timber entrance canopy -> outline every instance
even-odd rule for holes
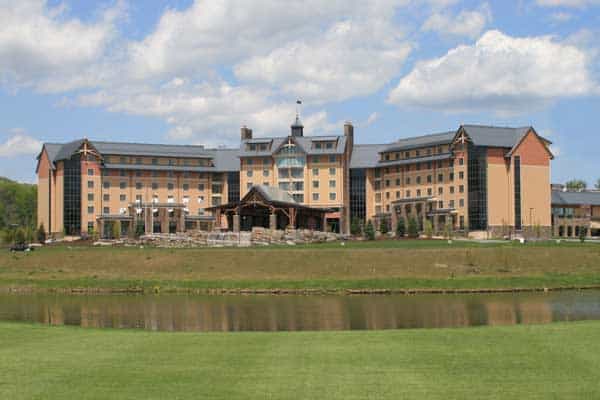
[[[207,209],[214,211],[217,220],[219,221],[222,215],[226,216],[228,222],[227,226],[234,231],[247,231],[257,226],[272,229],[286,229],[284,228],[323,230],[326,225],[326,215],[333,210],[326,208],[317,208],[306,206],[295,201],[289,193],[274,187],[262,185],[256,185],[251,187],[247,194],[238,202],[232,202]]]

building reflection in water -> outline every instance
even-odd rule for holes
[[[0,320],[32,321],[52,325],[78,325],[85,327],[137,328],[166,331],[288,331],[311,330],[359,330],[454,327],[482,325],[502,325],[544,323],[566,320],[600,319],[600,291],[580,292],[500,294],[458,295],[322,296],[184,296],[180,295],[140,296],[103,295],[93,296],[41,295],[0,295]]]

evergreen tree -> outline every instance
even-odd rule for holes
[[[398,238],[402,238],[405,236],[406,232],[406,230],[405,221],[403,217],[400,217],[398,220],[396,230],[396,235]]]
[[[357,217],[353,217],[351,221],[351,228],[350,226],[351,234],[354,235],[359,235],[361,232],[360,221]]]
[[[374,227],[371,221],[372,220],[369,220],[365,228],[365,235],[368,240],[374,240],[375,238],[375,232]]]
[[[26,243],[26,234],[23,228],[18,228],[15,232],[13,242],[17,245],[22,245]]]
[[[388,233],[388,223],[387,218],[382,218],[380,222],[380,229],[379,229],[381,233],[382,234],[384,235]]]
[[[112,238],[115,239],[120,239],[121,231],[121,225],[119,221],[114,221],[112,225]]]
[[[44,244],[46,240],[46,233],[43,222],[41,223],[38,228],[36,235],[37,237],[37,241],[42,244]]]
[[[419,236],[418,231],[418,227],[417,222],[414,217],[410,217],[408,223],[408,236],[411,238],[416,238]]]
[[[426,220],[424,224],[424,233],[427,238],[432,238],[433,234],[433,227],[431,221],[427,220]]]

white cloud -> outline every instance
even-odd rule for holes
[[[584,50],[575,46],[559,42],[549,36],[517,38],[506,35],[498,31],[487,31],[474,45],[456,47],[442,57],[417,63],[413,70],[401,79],[397,87],[391,91],[387,101],[402,106],[413,106],[440,109],[447,111],[463,111],[489,109],[499,113],[513,113],[543,106],[559,98],[582,96],[594,93],[598,90],[598,86],[592,78],[589,70],[591,60]]]
[[[379,119],[379,115],[380,116],[378,112],[372,112],[367,119],[366,124],[367,126],[372,124]]]
[[[114,24],[122,9],[121,3],[103,12],[96,22],[85,23],[77,19],[63,17],[64,7],[49,7],[44,0],[25,0],[13,1],[1,0],[0,5],[0,76],[2,81],[21,86],[34,86],[44,89],[61,86],[60,80],[76,75],[81,76],[81,71],[99,60],[116,33]]]
[[[549,149],[550,149],[550,152],[556,157],[560,156],[561,154],[561,149],[559,146],[552,144]]]
[[[536,0],[536,2],[539,6],[550,7],[565,7],[580,8],[584,8],[588,6],[596,5],[600,4],[600,0]]]
[[[378,90],[397,73],[410,51],[410,45],[402,41],[400,33],[387,19],[372,19],[363,21],[349,20],[336,23],[323,35],[309,39],[290,42],[272,51],[268,55],[254,57],[235,67],[236,76],[241,80],[265,83],[279,88],[286,93],[317,102],[325,102],[370,94]]]
[[[34,138],[29,136],[19,129],[12,129],[12,135],[6,141],[0,144],[0,157],[5,157],[10,158],[23,155],[32,155],[36,154],[41,150],[42,144],[41,142]]]
[[[553,21],[558,23],[567,22],[573,19],[574,15],[566,12],[555,12],[550,15],[550,19],[554,20]]]
[[[443,35],[462,36],[473,38],[478,37],[485,27],[492,19],[492,15],[491,10],[488,4],[484,3],[476,10],[464,10],[455,16],[448,10],[437,12],[433,14],[426,20],[421,29],[424,31],[432,31],[437,32]]]

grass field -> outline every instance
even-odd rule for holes
[[[267,333],[174,333],[121,330],[103,330],[6,323],[0,323],[0,398],[7,399],[208,399],[512,399],[591,399],[600,397],[600,322],[581,322],[525,326],[453,329],[385,331]]]
[[[177,249],[135,248],[106,248],[75,246],[48,247],[29,253],[0,252],[0,288],[128,288],[139,287],[149,290],[244,288],[257,289],[316,289],[333,290],[356,289],[441,288],[494,288],[579,286],[600,285],[600,244],[591,244],[546,242],[537,244],[486,243],[433,241],[402,241],[354,242],[290,247]]]

